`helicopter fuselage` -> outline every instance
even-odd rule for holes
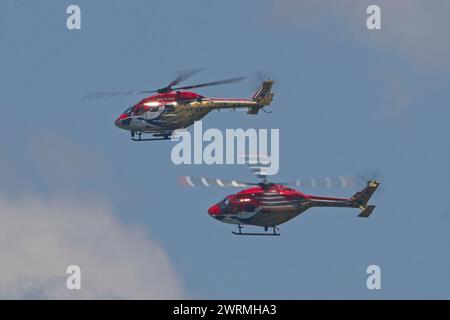
[[[338,207],[357,208],[361,209],[360,217],[366,217],[371,214],[374,206],[367,206],[367,203],[371,196],[378,186],[378,182],[374,181],[369,181],[367,187],[350,198],[340,198],[308,195],[301,192],[279,184],[272,184],[268,187],[257,186],[243,190],[236,194],[227,196],[224,200],[214,205],[208,209],[208,214],[212,217],[225,223],[240,225],[250,225],[268,228],[278,226],[294,218],[300,214],[313,207]]]
[[[192,92],[179,91],[174,92],[159,94],[143,99],[133,107],[128,109],[115,121],[115,125],[119,128],[134,132],[151,133],[162,133],[171,132],[177,129],[183,128],[187,128],[197,121],[201,119],[214,109],[225,109],[248,108],[257,107],[257,103],[253,101],[245,99],[228,99],[208,98]]]
[[[273,81],[267,79],[261,86],[252,98],[248,99],[224,98],[209,98],[193,92],[185,91],[173,91],[156,94],[143,99],[140,102],[124,111],[115,121],[115,125],[122,129],[130,131],[134,134],[148,133],[153,135],[170,136],[174,130],[187,128],[197,121],[203,118],[210,112],[214,110],[248,108],[248,114],[257,114],[260,109],[270,104],[273,98],[271,91]]]
[[[254,187],[243,190],[236,194],[228,196],[222,201],[208,209],[209,215],[214,218],[225,223],[244,225],[252,225],[264,227],[270,227],[277,226],[290,220],[300,214],[309,208],[308,200],[309,196],[296,190],[279,185],[274,185],[267,189],[260,187]]]

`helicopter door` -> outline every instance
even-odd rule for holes
[[[256,206],[255,205],[247,204],[246,206],[245,204],[244,211],[247,212],[254,212],[256,210]]]
[[[164,110],[167,112],[174,112],[175,110],[175,105],[173,104],[167,104],[164,106]]]
[[[148,111],[145,114],[145,119],[148,120],[153,120],[159,117],[162,112],[162,107],[157,106],[155,107],[150,107]]]

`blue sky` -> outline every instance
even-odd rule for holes
[[[67,31],[65,10],[71,1],[3,1],[0,15],[2,111],[0,172],[3,219],[15,219],[11,211],[32,216],[10,224],[18,230],[0,241],[7,259],[1,259],[0,296],[39,297],[60,297],[58,290],[50,296],[40,281],[56,278],[59,269],[34,273],[32,264],[46,256],[49,247],[32,247],[38,256],[12,254],[15,243],[32,243],[43,229],[33,229],[33,219],[59,230],[51,215],[46,215],[45,204],[57,200],[67,207],[69,221],[82,231],[75,238],[90,238],[89,224],[100,225],[98,234],[111,232],[98,217],[89,220],[90,203],[113,221],[122,235],[100,245],[75,241],[62,262],[59,255],[50,255],[59,266],[83,256],[85,277],[106,277],[100,270],[120,271],[124,282],[105,293],[97,291],[92,297],[160,297],[157,292],[168,290],[162,297],[215,298],[366,298],[447,298],[450,279],[449,239],[450,213],[447,205],[450,151],[448,134],[450,62],[450,46],[446,38],[450,26],[442,13],[450,7],[443,1],[435,1],[424,9],[424,1],[397,1],[403,5],[381,1],[383,30],[369,32],[365,27],[367,2],[344,0],[331,4],[321,1],[117,1],[78,1],[82,11],[82,31]],[[179,175],[201,175],[251,179],[248,169],[240,166],[174,166],[169,158],[173,142],[132,144],[127,133],[112,125],[119,113],[140,99],[131,97],[87,102],[79,100],[84,93],[100,90],[141,90],[158,88],[170,81],[176,71],[196,67],[208,68],[193,78],[192,83],[245,75],[264,69],[278,81],[272,114],[212,113],[203,120],[203,128],[280,128],[280,181],[304,177],[349,174],[371,165],[382,169],[387,180],[383,193],[374,199],[377,207],[370,219],[358,219],[356,210],[313,209],[282,226],[280,238],[233,238],[229,227],[208,217],[205,209],[235,190],[213,189],[185,189],[176,182]],[[207,96],[250,97],[256,85],[249,81],[234,85],[215,87],[197,91]],[[374,263],[382,269],[382,291],[367,290],[365,268]],[[24,275],[5,271],[27,264],[23,271],[35,291],[15,290],[15,279]],[[112,253],[108,259],[91,266],[87,258],[103,251]],[[127,279],[147,278],[146,287],[127,287]],[[31,196],[39,199],[39,205],[22,206],[23,198]],[[136,255],[121,257],[121,242],[127,243],[126,251],[136,250]],[[144,233],[144,245],[131,235]],[[339,190],[331,193],[337,196],[352,195]],[[331,192],[326,190],[302,190],[311,193]],[[59,233],[52,241],[67,240]],[[33,217],[34,206],[41,212]],[[75,223],[79,211],[83,218]],[[47,259],[50,270],[53,260]]]

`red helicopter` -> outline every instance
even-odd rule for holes
[[[240,82],[247,77],[241,77],[181,87],[174,87],[203,69],[193,69],[179,72],[178,76],[165,87],[155,90],[149,90],[133,92],[96,92],[85,95],[82,100],[143,94],[157,93],[143,99],[135,105],[125,110],[115,121],[115,125],[120,128],[131,132],[132,141],[168,140],[175,130],[187,128],[196,121],[201,119],[213,110],[247,108],[249,114],[256,114],[271,103],[274,95],[271,91],[273,83],[272,79],[264,81],[254,95],[249,99],[221,98],[211,98],[192,92],[183,90]],[[154,138],[142,139],[142,133],[153,135]]]
[[[286,186],[291,185],[310,187],[334,187],[349,188],[353,186],[355,178],[347,178],[343,177],[333,178],[303,180],[287,183],[275,183],[267,181],[267,176],[261,173],[256,175],[264,180],[259,183],[246,182],[231,180],[214,179],[202,177],[192,177],[186,176],[181,178],[182,184],[192,187],[208,187],[213,186],[242,188],[252,186],[235,194],[229,195],[223,200],[208,209],[208,215],[222,222],[237,225],[237,232],[231,231],[236,235],[260,235],[279,236],[278,226],[292,219],[313,207],[336,207],[359,208],[361,213],[357,217],[368,218],[372,213],[376,205],[368,205],[369,200],[381,183],[374,178],[381,175],[381,171],[369,169],[370,172],[362,172],[355,176],[357,180],[364,181],[365,187],[350,198],[340,198],[323,196],[309,195]],[[242,233],[243,225],[263,227],[265,232],[257,233]],[[368,174],[372,178],[367,179]],[[271,228],[272,232],[267,231]]]

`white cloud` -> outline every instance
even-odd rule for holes
[[[178,278],[164,250],[148,237],[142,229],[125,225],[116,219],[107,205],[96,200],[83,198],[75,199],[60,196],[47,198],[39,196],[24,196],[13,198],[0,195],[0,298],[75,299],[105,299],[112,298],[135,299],[174,299],[183,297],[183,291]],[[66,290],[66,267],[73,264],[80,265],[82,272],[82,290]]]
[[[336,17],[346,24],[351,33],[355,35],[355,38],[383,52],[395,52],[421,66],[437,68],[443,67],[450,68],[450,43],[447,38],[450,30],[450,20],[448,16],[450,9],[450,0],[435,0],[431,1],[415,0],[343,0],[336,1],[326,0],[283,0],[276,3],[277,13],[289,18],[296,23],[303,24],[319,24],[324,19]],[[376,4],[380,6],[382,11],[382,30],[370,31],[366,29],[366,8],[371,4]]]

